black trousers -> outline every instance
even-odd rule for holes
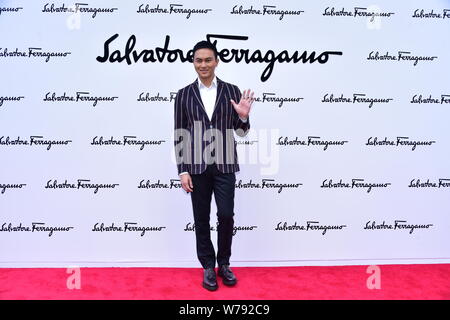
[[[207,165],[207,169],[201,174],[192,174],[193,191],[191,194],[195,227],[197,256],[203,268],[214,268],[216,260],[215,250],[210,237],[210,217],[212,193],[214,193],[215,200],[217,207],[218,226],[217,227],[217,237],[218,241],[217,248],[217,261],[218,265],[229,264],[231,253],[231,248],[233,233],[234,221],[233,217],[234,213],[235,173],[223,173],[218,170],[215,164]]]

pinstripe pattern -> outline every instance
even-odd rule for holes
[[[197,79],[189,85],[179,90],[175,98],[174,111],[174,127],[175,133],[174,144],[177,155],[177,165],[178,173],[185,172],[192,174],[199,174],[206,170],[209,159],[215,160],[218,170],[224,173],[230,173],[239,171],[239,167],[235,141],[233,131],[236,130],[238,135],[242,136],[246,135],[250,126],[250,119],[245,123],[240,120],[229,99],[232,99],[238,103],[241,97],[241,93],[238,87],[217,78],[217,94],[215,106],[211,119],[209,119],[203,104],[198,87]],[[213,149],[212,157],[204,159],[204,154],[209,155]],[[180,131],[184,132],[185,136],[180,137]],[[219,148],[221,143],[223,148]]]

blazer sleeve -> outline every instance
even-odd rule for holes
[[[179,90],[176,96],[174,106],[174,139],[175,157],[177,165],[178,174],[185,172],[190,172],[189,160],[190,158],[190,134],[188,128],[188,123],[186,114],[182,102],[182,98],[184,93],[183,89]]]
[[[233,106],[232,105],[233,115],[233,125],[237,135],[243,137],[247,135],[248,131],[250,128],[250,117],[248,117],[246,122],[244,122],[240,119],[238,114],[235,110]],[[241,98],[241,92],[237,86],[233,86],[234,96],[233,100],[238,104]]]

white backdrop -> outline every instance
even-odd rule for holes
[[[450,1],[318,1],[220,2],[183,0],[172,2],[93,1],[74,9],[75,2],[19,1],[0,1],[0,267],[75,266],[197,266],[190,196],[180,189],[173,152],[173,100],[177,91],[197,78],[192,63],[182,61],[194,44],[212,34],[223,58],[215,72],[220,79],[254,91],[259,99],[252,108],[250,134],[239,142],[240,171],[237,180],[232,266],[393,264],[398,263],[449,263],[450,191],[449,133],[450,99],[449,75],[450,65]],[[315,52],[315,57],[330,51],[327,61],[273,62],[271,75],[262,80],[263,71],[270,66],[271,51],[279,59]],[[249,61],[238,61],[232,50],[248,50]],[[158,61],[156,47],[162,48],[168,39],[168,53]],[[132,50],[126,55],[134,38],[135,55],[144,54],[135,62]],[[211,221],[215,231],[215,205],[213,201]],[[105,63],[105,42],[117,35],[109,44]],[[228,40],[222,36],[240,36]]]

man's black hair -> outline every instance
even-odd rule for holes
[[[217,61],[218,55],[218,53],[216,48],[215,45],[208,41],[204,40],[199,42],[194,46],[193,50],[192,57],[194,57],[196,51],[200,49],[204,49],[204,48],[212,50]]]

